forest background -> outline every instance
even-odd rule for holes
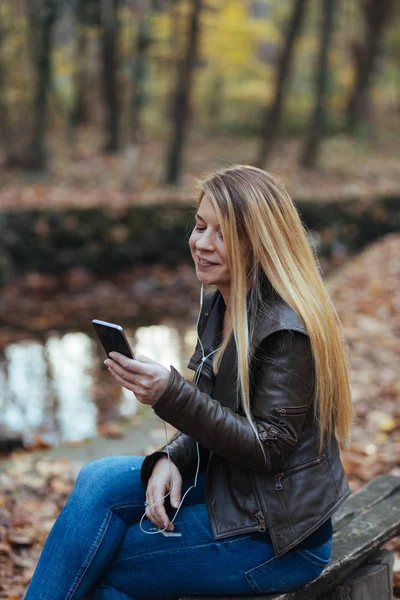
[[[4,0],[0,1],[0,431],[0,599],[21,599],[50,527],[67,498],[79,468],[88,460],[112,453],[146,453],[162,444],[163,430],[150,411],[140,411],[103,372],[100,352],[87,324],[95,317],[126,324],[136,345],[167,366],[175,359],[184,374],[195,340],[193,330],[198,308],[198,287],[186,242],[193,220],[198,176],[236,162],[260,166],[281,177],[296,203],[308,231],[341,322],[349,351],[355,416],[353,442],[341,455],[353,491],[378,474],[400,474],[400,285],[399,139],[400,127],[400,2],[394,0]],[[399,538],[389,544],[396,550],[395,591],[400,597]],[[159,355],[160,347],[171,349]]]

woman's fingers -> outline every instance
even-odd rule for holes
[[[165,508],[164,496],[172,490],[173,493],[170,498],[172,506],[177,507],[181,496],[182,478],[176,466],[171,461],[171,464],[166,456],[159,459],[154,468],[146,489],[146,499],[150,506],[154,506],[147,513],[148,518],[160,529],[165,529],[174,530],[174,524],[171,523]]]
[[[157,491],[147,490],[147,499],[149,506],[156,505],[148,511],[147,516],[156,526],[162,529],[169,527],[170,521],[165,509],[164,503],[165,501],[163,497],[166,493],[166,491]]]
[[[134,374],[141,376],[145,375],[149,375],[152,371],[151,364],[159,364],[154,361],[145,357],[141,357],[142,360],[138,360],[139,356],[134,359],[129,358],[117,352],[110,352],[109,358],[120,365],[125,369],[129,371]]]
[[[168,386],[171,376],[171,371],[166,368],[162,365],[145,357],[141,357],[141,360],[130,359],[116,352],[111,352],[108,359],[104,361],[114,378],[125,387],[134,392],[136,397],[141,403],[151,405],[159,399]]]
[[[136,386],[132,383],[129,382],[119,375],[110,367],[108,367],[109,372],[110,372],[114,379],[124,387],[130,391],[134,392],[135,393]]]
[[[130,385],[135,383],[135,379],[131,372],[126,369],[122,367],[116,362],[110,359],[106,359],[105,363],[108,369],[116,378],[120,378],[120,380],[123,380],[126,384]]]
[[[147,518],[158,528],[163,530],[164,526],[159,518],[157,513],[154,511],[155,507],[152,507],[147,513]],[[149,500],[149,506],[152,506],[153,503],[152,500]]]
[[[170,525],[170,521],[165,509],[164,503],[164,499],[163,502],[159,504],[154,507],[158,520],[161,524],[161,529],[168,528]]]

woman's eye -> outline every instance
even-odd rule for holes
[[[202,231],[206,228],[196,225],[195,227],[196,232],[197,231]]]

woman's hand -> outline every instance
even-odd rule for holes
[[[135,359],[131,359],[117,352],[111,352],[108,359],[104,361],[115,380],[127,389],[133,392],[140,403],[149,405],[153,405],[161,396],[168,386],[169,379],[171,374],[169,370],[159,363],[149,358],[142,355],[137,356]]]
[[[177,509],[181,500],[182,479],[181,475],[176,465],[170,460],[172,483],[170,473],[167,456],[158,460],[154,467],[146,489],[146,498],[149,507],[150,506],[165,496],[171,490],[170,498],[171,506]],[[150,510],[147,512],[147,516],[154,525],[161,529],[167,528],[172,532],[174,529],[174,524],[170,522],[164,506],[165,500],[164,498]]]

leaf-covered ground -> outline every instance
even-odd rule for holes
[[[391,235],[371,246],[330,278],[329,287],[331,296],[343,324],[345,337],[349,348],[352,368],[351,379],[355,411],[353,438],[350,448],[342,451],[342,457],[351,487],[354,491],[376,475],[390,473],[400,476],[400,382],[399,378],[400,346],[400,235]],[[11,461],[0,473],[0,600],[20,600],[30,579],[42,546],[54,521],[65,502],[72,487],[75,473],[71,459],[32,455],[26,453],[14,453]],[[400,598],[400,538],[396,538],[387,545],[396,551],[395,591]]]
[[[252,164],[257,153],[258,139],[224,135],[212,137],[191,133],[184,153],[183,170],[180,187],[164,185],[166,142],[161,140],[143,140],[138,163],[138,190],[127,192],[122,185],[126,166],[123,152],[115,155],[107,155],[101,152],[102,138],[98,130],[84,128],[79,131],[74,147],[68,147],[63,136],[54,132],[49,138],[49,170],[47,176],[33,176],[18,170],[0,170],[0,208],[81,207],[93,206],[116,207],[134,204],[160,203],[171,201],[188,203],[194,201],[196,194],[193,186],[195,178],[220,167],[235,163]],[[355,139],[341,134],[324,140],[321,149],[320,168],[315,170],[304,169],[299,166],[298,159],[302,149],[301,139],[287,138],[278,144],[267,165],[267,169],[282,178],[293,198],[314,199],[318,201],[360,198],[365,199],[392,194],[397,195],[400,188],[400,171],[398,167],[398,143],[400,119],[394,116],[390,122],[378,129],[376,136],[363,139]]]

